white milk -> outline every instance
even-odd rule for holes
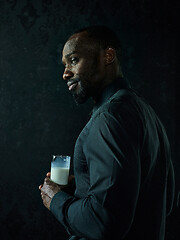
[[[55,167],[51,167],[51,180],[56,183],[62,185],[66,185],[68,183],[69,169],[70,168]]]

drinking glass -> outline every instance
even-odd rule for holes
[[[54,182],[60,185],[67,185],[68,183],[68,178],[69,174],[70,164],[71,157],[69,156],[57,155],[53,155],[53,157],[51,163],[51,175],[50,179]]]

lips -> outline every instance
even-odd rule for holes
[[[79,80],[77,81],[69,81],[67,84],[70,92],[72,90],[78,85]]]

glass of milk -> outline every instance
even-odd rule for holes
[[[71,157],[69,156],[57,155],[53,155],[53,158],[51,162],[51,180],[56,183],[60,185],[66,185],[68,184],[68,180],[70,165],[70,161]]]

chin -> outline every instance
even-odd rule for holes
[[[86,102],[88,98],[86,97],[82,97],[84,98],[77,96],[79,95],[74,95],[74,100],[77,105],[78,105],[82,104]]]
[[[89,97],[89,96],[85,90],[86,89],[80,89],[82,90],[78,93],[73,93],[74,100],[77,105],[85,103]]]

